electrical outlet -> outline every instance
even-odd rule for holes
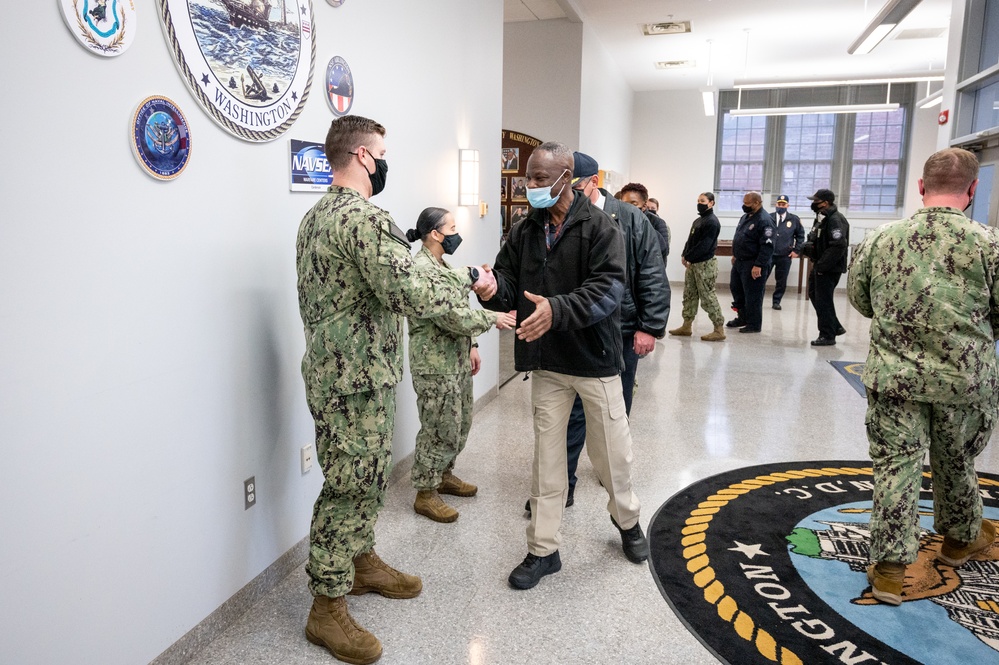
[[[312,444],[307,444],[301,448],[301,472],[304,474],[310,471],[313,465],[313,448]]]
[[[257,491],[255,481],[255,477],[251,477],[244,481],[244,510],[248,509],[254,505],[256,501],[256,495]]]

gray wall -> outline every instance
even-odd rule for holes
[[[136,0],[138,23],[135,44],[122,56],[105,60],[86,53],[69,34],[55,1],[32,6],[34,30],[12,30],[3,43],[5,102],[0,110],[3,172],[0,187],[0,427],[3,457],[0,467],[0,663],[133,664],[152,660],[306,535],[322,473],[300,474],[299,448],[315,439],[298,368],[304,348],[295,289],[295,237],[300,219],[319,195],[288,192],[288,138],[322,140],[332,118],[322,95],[323,72],[332,55],[345,56],[354,73],[357,94],[352,111],[387,125],[388,186],[375,200],[408,229],[423,206],[440,205],[456,211],[464,242],[456,260],[471,263],[492,262],[499,242],[498,159],[501,125],[502,1],[486,0],[348,2],[338,10],[315,0],[316,78],[306,109],[286,136],[267,144],[247,144],[224,133],[197,105],[176,71],[152,0]],[[191,124],[193,149],[188,169],[173,183],[156,182],[139,170],[125,140],[131,115],[140,101],[155,93],[177,101]],[[457,206],[458,148],[480,149],[482,191],[491,209],[485,220]],[[418,426],[408,375],[402,384],[395,448],[397,458],[411,451]],[[496,386],[497,335],[482,337],[483,372],[475,378],[477,396]],[[242,481],[256,475],[259,503],[244,513]]]

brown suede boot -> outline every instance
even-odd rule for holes
[[[403,573],[384,563],[372,549],[355,557],[353,562],[355,570],[353,587],[349,593],[353,595],[360,595],[370,592],[375,592],[387,598],[400,599],[406,599],[418,596],[422,589],[422,582],[419,577]]]
[[[474,496],[477,492],[477,486],[462,480],[449,471],[445,471],[442,477],[442,481],[437,490],[439,494],[446,494],[463,497],[469,497]]]
[[[318,595],[314,600],[307,622],[305,632],[309,642],[327,648],[338,660],[358,665],[364,665],[377,661],[383,652],[378,638],[359,626],[349,614],[344,596],[333,598]]]
[[[904,563],[883,561],[869,566],[867,570],[867,576],[872,588],[872,594],[874,598],[883,603],[897,606],[902,603],[902,591],[906,567]]]
[[[669,331],[669,334],[673,336],[692,336],[692,320],[684,320],[682,325],[678,328]]]
[[[981,525],[980,533],[977,539],[972,543],[963,543],[946,536],[937,557],[940,562],[953,567],[958,567],[964,564],[972,557],[988,549],[996,539],[996,528],[993,522],[983,519]]]
[[[701,339],[703,341],[722,341],[726,339],[726,336],[724,332],[724,324],[719,324],[721,325],[716,325],[713,332],[702,336]]]
[[[445,503],[436,490],[419,490],[414,503],[414,511],[435,521],[443,523],[451,523],[458,519],[459,515],[458,511]]]

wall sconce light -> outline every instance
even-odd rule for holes
[[[479,205],[479,151],[471,149],[459,149],[459,206],[472,206]]]

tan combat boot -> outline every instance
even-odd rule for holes
[[[316,596],[309,614],[305,631],[309,642],[326,648],[339,660],[358,665],[364,665],[377,661],[382,653],[381,644],[375,636],[359,626],[349,614],[344,596],[333,598],[322,596]]]
[[[449,471],[443,472],[442,481],[437,490],[439,494],[447,494],[462,497],[470,497],[476,495],[478,487],[473,484],[469,483],[462,480]]]
[[[703,341],[723,341],[727,338],[724,332],[724,324],[719,324],[721,325],[716,325],[713,332],[702,336],[701,339]]]
[[[416,597],[422,591],[422,582],[419,577],[403,573],[384,563],[372,549],[355,557],[353,562],[355,570],[353,587],[349,593],[353,595],[360,595],[370,592],[375,592],[387,598],[404,599]]]
[[[687,320],[685,319],[680,327],[669,331],[669,334],[673,336],[692,336],[692,320]]]
[[[936,559],[949,566],[958,567],[964,564],[972,557],[991,547],[996,537],[996,528],[993,522],[983,519],[981,525],[980,533],[977,539],[972,543],[963,543],[946,536]]]
[[[904,563],[883,561],[869,566],[867,570],[867,576],[872,588],[872,594],[874,598],[883,603],[897,606],[902,603],[902,591],[906,567]]]
[[[416,513],[423,515],[435,521],[443,523],[450,523],[455,521],[459,516],[458,511],[446,504],[441,498],[436,490],[419,490],[414,503],[414,509]]]

